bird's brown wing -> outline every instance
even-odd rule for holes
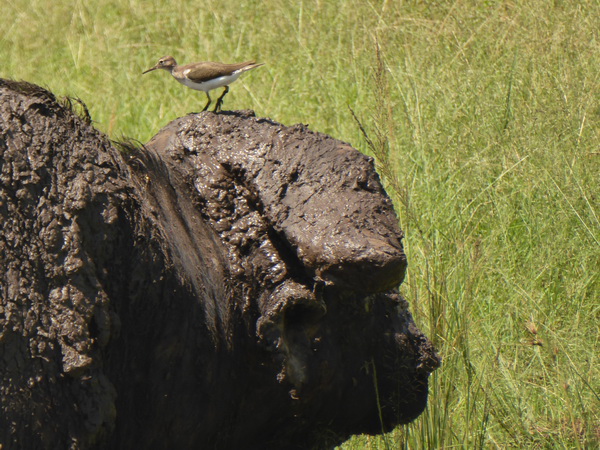
[[[239,70],[256,63],[253,61],[247,61],[241,63],[227,64],[216,62],[206,62],[191,64],[182,68],[182,73],[187,73],[187,78],[194,82],[200,83],[223,76],[227,76],[238,70]]]

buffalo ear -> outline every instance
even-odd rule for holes
[[[307,366],[308,358],[312,357],[312,343],[318,330],[317,323],[326,314],[326,307],[324,302],[316,297],[306,286],[290,280],[286,280],[273,291],[263,300],[259,302],[262,315],[257,322],[257,335],[263,345],[276,354],[276,358],[281,361],[281,371],[278,375],[279,382],[285,380],[299,388],[308,381]]]

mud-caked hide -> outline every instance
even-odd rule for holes
[[[211,448],[234,449],[331,448],[356,433],[379,433],[416,418],[426,405],[428,376],[440,363],[430,343],[415,326],[405,301],[397,292],[407,267],[397,217],[370,160],[347,144],[299,125],[290,127],[243,112],[191,114],[171,122],[144,146],[115,145],[91,126],[86,118],[36,85],[0,80],[0,396],[0,445],[4,448]]]

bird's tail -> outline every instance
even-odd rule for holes
[[[242,73],[243,71],[247,71],[261,66],[265,65],[265,63],[257,63],[254,61],[247,61],[247,62],[243,64],[247,64],[241,69]]]

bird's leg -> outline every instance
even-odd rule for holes
[[[218,99],[215,107],[213,111],[216,112],[220,109],[223,101],[224,96],[228,93],[229,89],[228,85],[227,87],[226,85],[225,88],[222,94]]]
[[[207,97],[208,101],[205,106],[203,110],[201,111],[207,111],[207,110],[209,106],[212,102],[211,97],[210,99],[209,92],[207,91],[205,92]]]

